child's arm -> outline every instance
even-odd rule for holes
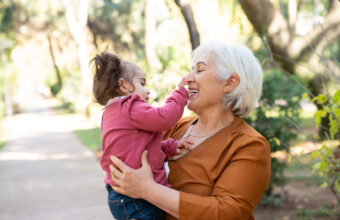
[[[161,141],[161,149],[168,157],[171,156],[175,155],[177,152],[177,141],[171,138],[166,139],[168,140]]]
[[[174,126],[176,122],[180,119],[182,115],[189,96],[188,91],[182,86],[185,84],[183,81],[182,85],[180,82],[181,87],[174,91],[172,95],[166,100],[166,104],[164,106],[157,108],[158,107],[153,107],[142,101],[138,96],[134,95],[122,106],[127,113],[134,127],[136,128],[153,132],[156,132],[168,130]]]
[[[191,146],[193,143],[190,139],[186,138],[183,138],[179,140],[175,140],[171,138],[168,138],[168,139],[161,142],[161,149],[168,157],[171,156],[184,153],[183,151],[189,151],[191,150]]]

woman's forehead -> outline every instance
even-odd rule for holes
[[[204,65],[209,65],[212,61],[213,63],[212,57],[212,53],[210,52],[203,52],[203,53],[196,57],[195,58],[193,61],[193,67],[197,66],[201,64]]]

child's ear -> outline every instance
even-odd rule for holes
[[[119,90],[124,94],[127,94],[128,92],[127,83],[123,78],[119,78],[118,81]]]
[[[228,93],[232,91],[233,89],[237,87],[240,81],[240,79],[238,75],[234,73],[235,74],[233,74],[226,80],[225,81],[223,87],[223,91],[224,93]]]

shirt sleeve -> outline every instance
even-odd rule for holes
[[[175,155],[177,150],[177,141],[171,138],[168,138],[168,139],[161,142],[161,149],[168,157],[171,156]]]
[[[196,219],[217,219],[221,220],[226,219],[234,220],[243,219],[252,219],[252,213],[266,188],[270,178],[270,150],[269,145],[265,138],[261,137],[248,143],[237,151],[230,162],[225,168],[215,183],[212,192],[210,196],[202,196],[184,192],[180,192],[179,219],[193,220]]]
[[[178,88],[180,89],[175,90],[171,96],[167,100],[165,105],[161,107],[153,107],[144,102],[140,99],[138,95],[133,96],[124,104],[123,102],[123,111],[127,113],[134,127],[144,130],[152,132],[156,132],[168,130],[176,124],[176,123],[181,117],[188,99],[188,91],[183,87]]]

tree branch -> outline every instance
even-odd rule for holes
[[[289,45],[288,52],[289,57],[293,59],[306,60],[312,55],[309,48],[312,44],[316,51],[321,53],[329,44],[340,36],[340,2],[333,0],[332,8],[326,17],[324,22],[316,27],[312,30],[305,36],[296,36],[292,39],[292,43]]]
[[[287,46],[290,40],[290,33],[288,28],[288,24],[280,12],[276,11],[270,1],[266,0],[239,0],[240,3],[249,20],[253,25],[256,31],[261,37],[266,36],[269,44],[271,45],[272,49],[281,50]]]
[[[240,3],[248,19],[252,24],[255,30],[262,38],[265,37],[273,53],[278,54],[284,57],[289,57],[287,49],[288,46],[292,37],[287,23],[285,19],[281,13],[275,10],[272,4],[269,0],[239,0]],[[289,72],[294,73],[294,65],[286,60],[276,57],[277,61],[281,63],[284,69]]]
[[[199,33],[196,26],[192,10],[190,5],[188,1],[182,0],[175,0],[176,5],[180,8],[183,16],[187,25],[189,32],[190,40],[192,48],[193,51],[197,46],[201,45],[200,44],[200,38]]]

